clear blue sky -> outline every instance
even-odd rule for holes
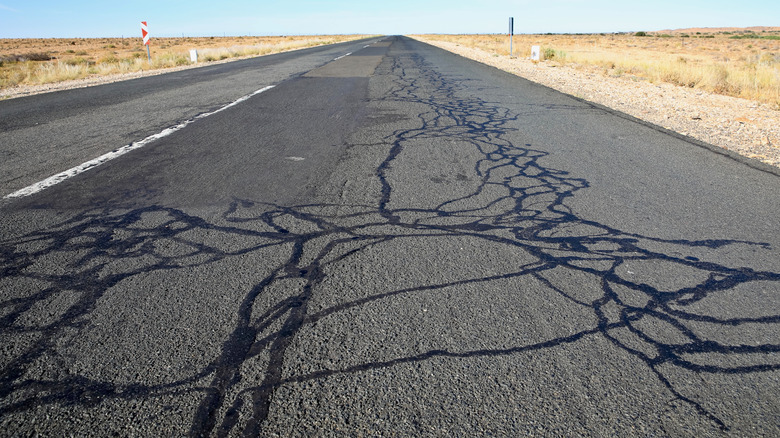
[[[106,1],[74,0],[0,0],[0,38],[59,37],[95,37],[140,36],[140,21],[148,21],[151,36],[293,35],[298,34],[343,34],[360,33],[383,34],[440,33],[507,33],[509,15],[515,17],[515,33],[575,33],[645,31],[691,27],[715,27],[780,26],[780,0],[539,0],[318,0],[138,0]]]

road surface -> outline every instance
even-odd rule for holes
[[[403,37],[386,37],[196,69],[116,84],[0,102],[0,319],[0,434],[8,436],[437,436],[778,436],[780,430],[780,178],[776,169],[726,154],[654,126]],[[13,195],[51,176],[134,143],[137,148],[26,196]]]

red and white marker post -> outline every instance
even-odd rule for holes
[[[148,59],[150,63],[151,61],[150,50],[149,46],[150,44],[150,38],[148,30],[148,26],[146,21],[142,21],[141,24],[142,36],[143,40],[143,44],[146,45],[147,49]]]

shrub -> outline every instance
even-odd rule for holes
[[[562,60],[566,58],[566,54],[565,52],[553,49],[554,48],[545,47],[542,51],[542,60],[548,60],[557,59]]]
[[[50,54],[41,52],[37,52],[35,53],[30,53],[23,55],[21,55],[20,60],[35,61],[48,61],[52,59],[52,57]]]
[[[649,35],[646,32],[642,31],[635,33],[635,36],[640,37],[645,37]]]
[[[24,63],[30,61],[48,61],[53,58],[47,53],[28,53],[21,55],[12,55],[0,57],[0,61],[3,61],[9,63]]]
[[[112,54],[108,54],[99,59],[98,62],[100,64],[111,64],[120,62],[120,61],[117,57]]]
[[[774,35],[764,35],[750,34],[746,34],[744,35],[735,35],[730,37],[730,39],[759,39],[776,40],[780,40],[780,36]]]
[[[89,65],[90,61],[80,57],[75,57],[77,58],[73,58],[62,61],[64,64],[73,66],[80,65]]]

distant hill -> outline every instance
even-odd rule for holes
[[[703,33],[735,32],[753,32],[757,33],[766,32],[780,32],[780,26],[766,27],[768,26],[756,26],[752,27],[746,27],[742,28],[736,27],[703,28],[670,29],[656,31],[653,33],[662,33],[673,34],[682,33],[689,34],[698,32]]]

